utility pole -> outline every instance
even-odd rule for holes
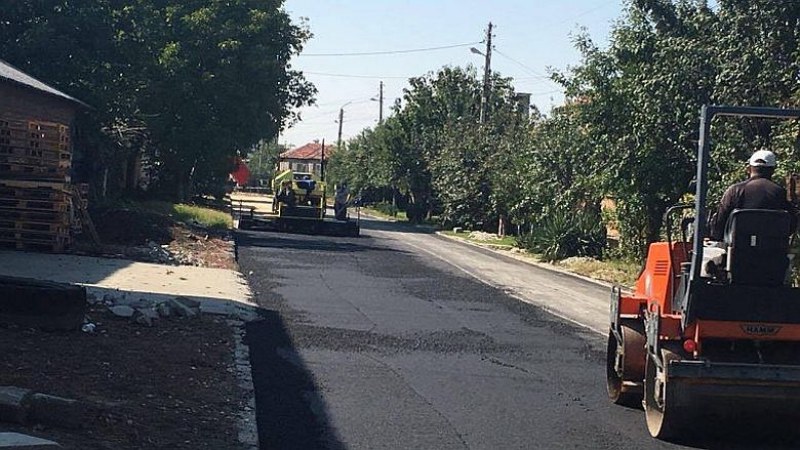
[[[379,85],[379,124],[382,123],[383,119],[383,109],[384,91],[383,89],[384,85],[382,81],[381,81]]]
[[[337,151],[341,151],[342,139],[342,134],[343,120],[344,110],[342,106],[340,109],[339,116],[338,125],[339,123],[338,132],[337,147]]]
[[[325,180],[325,141],[323,138],[321,146],[321,154],[320,173],[320,180],[324,182]]]
[[[487,117],[488,113],[489,94],[491,79],[491,63],[492,41],[492,34],[493,24],[489,22],[486,35],[486,43],[484,72],[483,87],[482,99],[480,111],[480,123],[484,123]]]

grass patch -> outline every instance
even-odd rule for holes
[[[205,227],[211,229],[228,229],[232,227],[232,220],[229,214],[215,209],[192,205],[159,201],[149,201],[139,204],[144,209],[152,211],[169,216],[178,221],[191,223],[196,222]]]
[[[642,268],[642,263],[626,260],[613,259],[605,260],[598,260],[586,257],[571,257],[554,264],[558,266],[575,273],[592,278],[626,286],[633,286]]]
[[[514,236],[507,236],[502,239],[488,233],[472,233],[468,232],[456,233],[449,231],[440,231],[441,234],[480,244],[485,244],[505,246],[518,257],[526,259],[532,262],[551,265],[570,272],[590,278],[629,287],[633,286],[644,264],[635,261],[616,259],[599,260],[588,257],[573,257],[554,262],[547,262],[543,255],[534,253],[519,247]],[[486,238],[490,236],[495,238]]]
[[[452,231],[445,230],[440,232],[445,235],[454,237],[479,244],[484,244],[491,245],[512,247],[516,246],[516,238],[513,236],[505,236],[501,238],[496,235],[488,233],[470,232],[466,232],[456,233]]]
[[[362,206],[362,210],[367,214],[382,218],[389,219],[395,219],[398,221],[407,221],[408,219],[405,211],[397,210],[394,215],[393,213],[391,205],[385,204],[377,204],[363,207]]]

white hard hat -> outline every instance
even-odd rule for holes
[[[750,166],[759,167],[776,167],[776,155],[772,152],[768,150],[758,150],[749,158],[748,162]]]

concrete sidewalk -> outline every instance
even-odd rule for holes
[[[178,295],[201,301],[201,310],[212,313],[247,316],[253,312],[256,304],[251,300],[251,293],[243,276],[236,271],[188,266],[174,266],[144,263],[121,259],[111,259],[85,256],[4,251],[0,251],[0,276],[12,276],[84,285],[89,293],[100,298],[109,293],[123,303],[146,299],[158,302]]]

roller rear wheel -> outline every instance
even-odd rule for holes
[[[667,350],[662,350],[662,360],[664,369],[659,369],[649,355],[646,360],[644,388],[644,406],[648,430],[651,436],[660,439],[673,439],[686,431],[689,420],[687,416],[686,399],[682,398],[682,394],[678,386],[668,380],[667,374],[669,361],[679,359],[677,355]]]
[[[642,383],[644,374],[645,340],[643,333],[632,326],[621,325],[622,343],[619,342],[613,332],[609,331],[607,351],[607,392],[611,401],[616,404],[632,407],[640,407],[642,403]]]

